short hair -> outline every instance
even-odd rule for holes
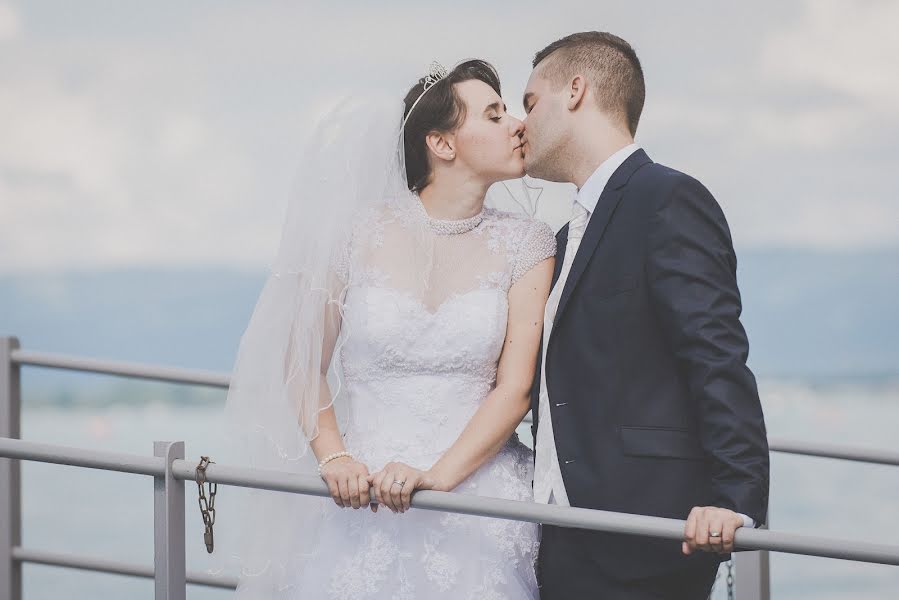
[[[556,85],[564,85],[579,73],[588,77],[599,106],[603,111],[620,116],[624,119],[631,134],[635,136],[645,99],[645,85],[641,64],[633,48],[623,39],[610,33],[592,31],[572,34],[554,42],[536,54],[532,64],[534,68],[548,59],[553,68],[544,70],[544,76]]]
[[[458,129],[466,118],[466,105],[455,88],[455,84],[471,80],[479,80],[490,86],[497,94],[501,95],[499,76],[493,66],[486,61],[474,59],[460,63],[451,70],[446,77],[440,80],[422,96],[426,79],[422,78],[409,90],[404,100],[405,106],[404,115],[407,119],[404,129],[404,144],[405,166],[408,186],[411,191],[418,192],[430,183],[432,168],[429,159],[426,137],[433,131],[448,133]],[[409,113],[414,104],[415,108]],[[415,105],[420,96],[420,101]]]

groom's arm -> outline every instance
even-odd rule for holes
[[[650,225],[647,253],[647,276],[652,303],[668,341],[679,362],[695,406],[701,444],[712,463],[712,505],[747,515],[760,524],[766,520],[769,480],[768,448],[764,420],[754,377],[747,366],[748,340],[739,319],[742,308],[736,277],[736,259],[727,222],[717,202],[700,183],[683,175],[674,186],[661,197]]]

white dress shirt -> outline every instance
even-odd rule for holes
[[[543,349],[541,367],[541,383],[539,397],[539,419],[535,451],[534,493],[536,502],[547,504],[551,503],[566,506],[570,505],[561,472],[552,425],[550,402],[546,379],[546,363],[548,343],[560,298],[566,282],[574,256],[568,258],[569,252],[576,253],[579,243],[579,239],[573,246],[566,246],[566,256],[558,279],[547,301],[544,318]],[[574,201],[588,211],[587,223],[595,210],[598,201],[610,178],[626,159],[639,149],[638,144],[631,144],[620,149],[601,164],[578,191]],[[742,514],[744,526],[755,527],[755,521]]]

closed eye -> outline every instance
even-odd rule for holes
[[[505,113],[507,109],[506,105],[499,102],[494,102],[486,107],[484,112],[487,114],[493,113],[496,116],[489,117],[490,121],[498,122],[501,120],[503,115],[497,114],[501,112]]]

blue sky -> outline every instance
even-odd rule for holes
[[[473,56],[491,60],[502,75],[507,103],[517,113],[533,52],[568,32],[589,29],[609,30],[631,41],[643,61],[649,95],[637,139],[654,159],[699,177],[726,209],[738,249],[798,248],[854,251],[899,246],[899,204],[894,173],[899,158],[899,77],[897,73],[899,4],[892,2],[759,2],[755,3],[641,2],[474,2],[188,3],[28,2],[0,0],[0,272],[77,268],[212,265],[262,268],[273,255],[305,132],[338,90],[354,82],[396,89],[399,97],[434,58],[448,64]],[[540,207],[544,217],[558,226],[569,189],[550,185]]]

